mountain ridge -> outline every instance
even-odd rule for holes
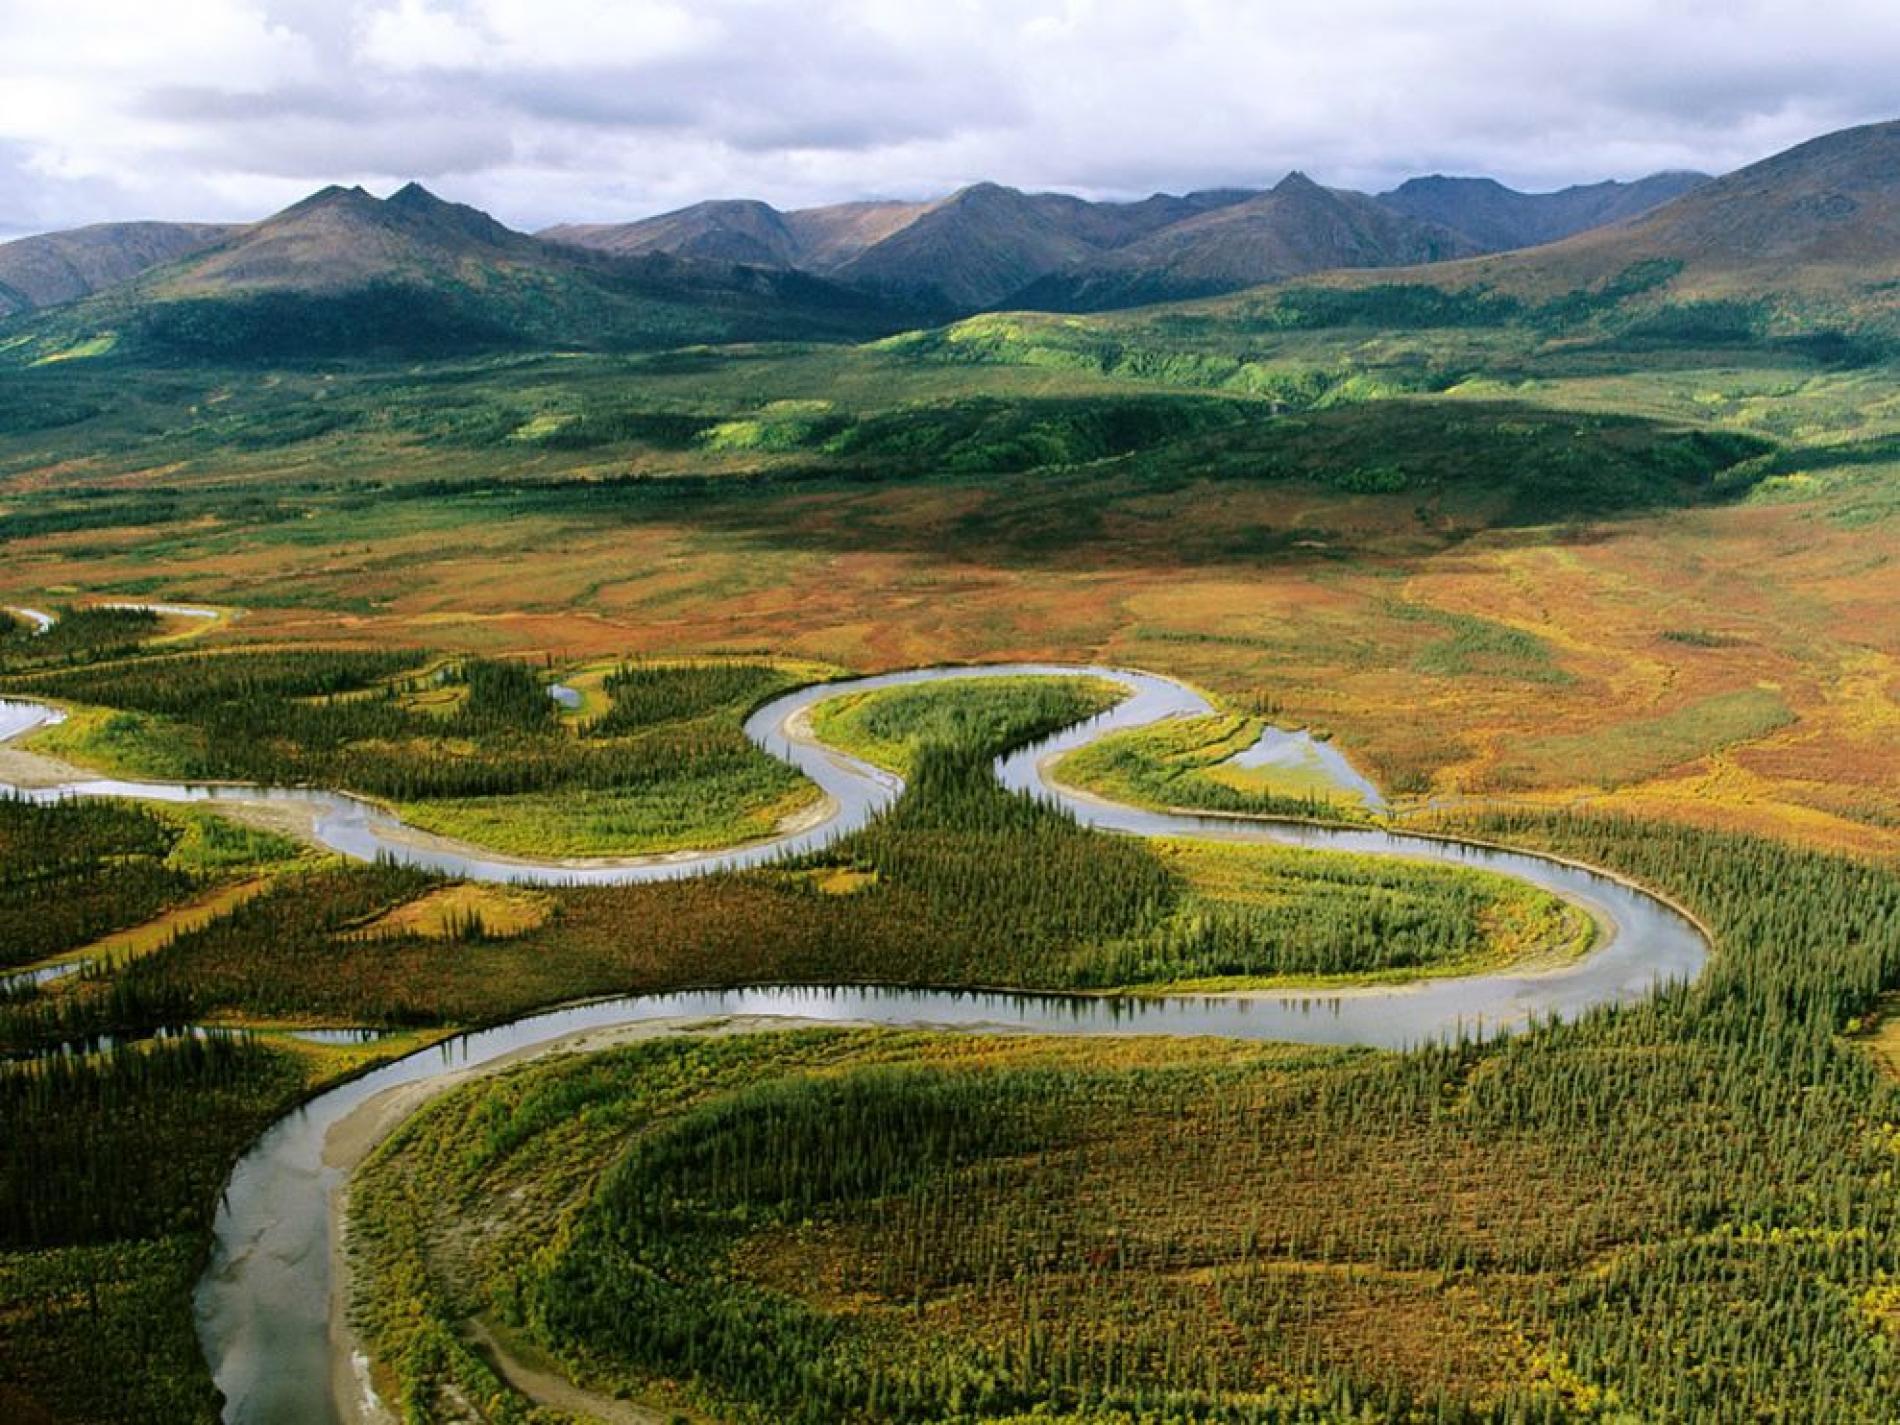
[[[1576,185],[1544,193],[1521,192],[1490,178],[1431,175],[1410,179],[1377,197],[1380,202],[1417,219],[1448,227],[1493,252],[1545,244],[1594,228],[1642,215],[1711,180],[1708,174],[1686,171],[1662,171],[1628,183],[1612,181]]]
[[[380,200],[360,187],[329,185],[254,223],[113,222],[0,243],[0,319],[81,301],[190,259],[210,256],[176,278],[175,295],[206,286],[266,289],[278,283],[347,290],[416,258],[420,249],[463,248],[463,257],[509,265],[545,262],[548,246],[597,258],[656,259],[814,275],[922,315],[980,310],[1019,301],[1090,307],[1200,295],[1359,262],[1384,265],[1488,251],[1496,244],[1399,210],[1447,204],[1442,185],[1481,186],[1485,203],[1521,212],[1547,200],[1565,200],[1572,210],[1621,213],[1666,174],[1629,184],[1603,183],[1545,195],[1521,195],[1489,180],[1415,179],[1378,198],[1352,193],[1343,202],[1380,204],[1425,229],[1449,228],[1455,237],[1422,242],[1417,231],[1391,247],[1351,240],[1333,249],[1306,243],[1306,257],[1286,260],[1299,241],[1263,234],[1253,258],[1211,256],[1186,240],[1224,226],[1210,218],[1312,182],[1297,171],[1272,189],[1225,188],[1106,203],[1059,192],[1030,193],[989,182],[971,184],[931,201],[869,200],[782,211],[755,199],[714,199],[630,223],[565,223],[529,235],[508,228],[478,208],[444,201],[414,182]],[[1191,276],[1135,272],[1147,254],[1185,250]],[[1386,221],[1362,206],[1360,226]]]
[[[1027,192],[988,182],[972,184],[929,202],[881,201],[782,211],[754,199],[713,200],[628,223],[562,224],[538,233],[551,241],[608,251],[667,251],[682,255],[712,254],[811,272],[877,293],[961,312],[1019,304],[1081,310],[1205,295],[1357,263],[1383,266],[1487,253],[1530,233],[1537,242],[1576,231],[1581,222],[1619,218],[1665,201],[1698,175],[1657,175],[1627,183],[1612,180],[1546,194],[1523,194],[1490,180],[1437,180],[1489,184],[1495,191],[1476,234],[1411,208],[1455,205],[1418,179],[1380,196],[1323,188],[1297,170],[1269,189],[1225,188],[1106,203],[1057,192]],[[1303,184],[1357,208],[1355,220],[1334,212],[1332,226],[1344,240],[1332,248],[1316,241],[1310,212],[1288,232],[1274,232],[1270,220],[1254,223],[1257,248],[1249,255],[1247,234],[1234,230],[1225,244],[1203,230],[1225,226],[1211,215],[1300,191]],[[1139,271],[1144,255],[1166,252],[1188,272]],[[856,241],[824,240],[847,231]]]

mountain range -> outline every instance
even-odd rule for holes
[[[1608,182],[1543,194],[1519,193],[1487,179],[1417,178],[1379,197],[1325,187],[1296,171],[1269,190],[1223,189],[1115,203],[977,184],[930,203],[851,204],[782,212],[757,201],[714,201],[627,224],[558,225],[539,234],[550,241],[617,253],[662,252],[803,270],[852,287],[956,312],[1015,306],[1054,310],[1094,310],[1215,294],[1337,268],[1404,266],[1542,243],[1646,211],[1707,180],[1697,174],[1660,174],[1632,183]]]
[[[529,235],[412,184],[381,200],[357,188],[330,187],[256,224],[109,224],[0,244],[0,319],[39,352],[116,347],[181,358],[410,353],[518,347],[619,349],[786,339],[857,339],[993,308],[1087,311],[1216,295],[1291,280],[1337,288],[1422,285],[1530,304],[1576,293],[1621,296],[1637,273],[1648,301],[1761,304],[1765,294],[1799,294],[1810,310],[1900,318],[1900,122],[1831,133],[1716,180],[1682,172],[1526,195],[1486,179],[1419,177],[1379,196],[1329,188],[1295,172],[1268,190],[1215,190],[1108,203],[979,183],[929,203],[864,202],[790,211],[747,200],[711,202],[626,224],[560,226]]]
[[[101,225],[0,243],[0,317],[70,303],[165,268],[155,292],[170,297],[302,288],[331,293],[374,281],[411,280],[426,268],[471,280],[482,263],[513,274],[545,266],[606,270],[599,258],[635,260],[651,284],[678,281],[688,290],[738,266],[770,273],[802,273],[909,310],[949,315],[1009,304],[1080,310],[1216,293],[1338,267],[1383,267],[1472,255],[1573,233],[1595,221],[1645,209],[1700,180],[1694,175],[1661,175],[1632,184],[1607,183],[1550,194],[1522,194],[1487,180],[1419,179],[1380,197],[1324,188],[1296,172],[1270,190],[1225,189],[1108,203],[979,183],[930,202],[858,202],[784,212],[753,200],[715,200],[633,223],[559,225],[531,237],[411,184],[382,203],[358,189],[328,188],[255,225],[136,222]]]

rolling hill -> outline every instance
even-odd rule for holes
[[[802,265],[823,275],[911,223],[929,204],[894,201],[862,201],[798,210],[783,214],[785,223],[797,242]]]
[[[651,218],[627,223],[560,224],[536,235],[553,243],[623,255],[657,253],[686,257],[700,257],[827,274],[911,223],[933,205],[925,203],[867,201],[785,211],[755,200],[711,200]]]
[[[409,184],[383,201],[358,188],[329,187],[254,225],[188,263],[160,277],[151,290],[158,295],[224,294],[262,290],[342,291],[377,282],[428,285],[460,278],[471,283],[510,267],[531,267],[545,260],[545,246],[530,236],[512,231],[476,209],[442,201],[417,184]]]
[[[1076,228],[1077,209],[1088,206],[1075,199],[1073,209],[994,184],[980,184],[962,190],[931,206],[903,227],[839,266],[834,274],[847,284],[882,293],[932,301],[951,309],[979,309],[999,302],[1043,273],[1080,259],[1095,249]]]
[[[1520,260],[1527,273],[1546,261],[1554,268],[1608,269],[1628,259],[1668,257],[1685,264],[1679,288],[1736,292],[1765,277],[1779,286],[1831,286],[1838,280],[1884,279],[1900,268],[1900,122],[1888,122],[1826,135],[1715,180],[1633,223],[1578,236],[1541,258],[1529,254]]]
[[[909,223],[833,271],[835,279],[861,288],[939,302],[964,311],[1019,303],[1023,294],[1048,274],[1085,264],[1246,200],[1251,195],[1235,189],[1179,196],[1160,194],[1132,203],[1097,203],[1064,194],[1026,194],[994,184],[977,184],[929,206]]]

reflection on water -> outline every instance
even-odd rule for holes
[[[289,1037],[316,1044],[347,1047],[374,1043],[386,1037],[389,1031],[371,1028],[352,1027],[348,1028],[307,1028],[288,1031]]]
[[[218,610],[202,607],[165,603],[121,602],[112,602],[99,605],[105,609],[135,612],[148,612],[162,616],[209,620],[214,620],[220,617]]]
[[[43,985],[80,971],[87,962],[82,960],[75,960],[52,965],[0,973],[0,994],[15,992]]]
[[[56,620],[51,614],[34,608],[26,607],[9,607],[4,611],[22,619],[33,626],[32,631],[34,635],[44,634],[52,628]]]

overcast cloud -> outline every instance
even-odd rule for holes
[[[0,0],[0,235],[132,217],[239,219],[261,216],[330,181],[385,189],[412,178],[519,226],[638,217],[713,196],[757,196],[786,207],[861,197],[933,195],[978,178],[1111,197],[1221,185],[1267,186],[1295,166],[1330,184],[1377,190],[1416,172],[1484,173],[1530,189],[1680,167],[1724,171],[1826,130],[1900,115],[1900,5],[1891,0],[1172,0],[172,0]]]

